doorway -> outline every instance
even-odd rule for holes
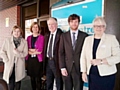
[[[43,21],[40,21],[41,33],[43,35],[44,35],[49,32],[47,24],[47,20]]]

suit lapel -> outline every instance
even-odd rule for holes
[[[89,40],[92,40],[88,43],[90,43],[90,47],[89,51],[91,55],[91,59],[93,59],[93,47],[94,39],[94,35],[90,37],[93,38]]]
[[[93,47],[94,39],[94,35],[90,38],[92,38],[90,42],[88,43],[92,43],[90,45],[90,50],[89,51],[91,54],[91,59],[93,59]],[[101,40],[97,48],[96,54],[97,56],[97,52],[99,51],[99,49],[104,42],[105,36],[105,34],[103,34],[103,37],[102,35]]]
[[[67,39],[70,46],[73,52],[72,42],[70,33],[70,29],[66,36]]]
[[[60,37],[59,30],[57,30],[54,43],[53,52],[54,52],[56,46],[58,41],[59,41],[59,35]]]
[[[80,33],[78,30],[78,34],[75,47],[75,52],[77,49],[79,43],[80,45],[81,40],[80,36],[81,38]]]
[[[78,34],[76,42],[75,50],[76,52],[78,45],[79,47],[81,43],[82,45],[83,41],[82,43],[83,39],[82,35],[79,34],[81,33],[78,29]]]
[[[105,34],[103,34],[101,38],[101,40],[98,46],[97,50],[99,50],[99,49],[104,42],[105,38]]]
[[[47,53],[47,48],[50,35],[50,33],[46,35],[45,38],[45,50]]]

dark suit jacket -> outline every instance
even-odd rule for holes
[[[57,74],[58,76],[61,75],[59,65],[58,51],[59,46],[60,36],[62,33],[61,29],[58,28],[56,34],[54,44],[54,45],[53,49],[54,47],[53,52],[53,57],[55,61],[55,65],[57,70]],[[46,65],[48,60],[47,59],[47,50],[48,44],[50,33],[49,33],[45,35],[45,42],[44,46],[45,44],[44,51],[44,59],[43,63],[44,67],[44,72],[46,72]]]
[[[69,74],[72,68],[73,64],[74,63],[77,73],[80,73],[80,57],[83,44],[85,37],[88,36],[86,33],[79,31],[78,34],[77,40],[75,48],[75,50],[73,50],[71,38],[70,33],[70,31],[67,32],[62,34],[60,39],[59,52],[59,58],[60,68],[66,68]]]

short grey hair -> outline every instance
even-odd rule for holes
[[[47,25],[49,21],[50,20],[54,20],[57,24],[57,18],[53,17],[50,17],[47,21]]]
[[[93,20],[92,24],[95,25],[95,22],[99,22],[106,27],[106,23],[104,18],[102,17],[97,17]]]

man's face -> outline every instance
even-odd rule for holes
[[[54,33],[55,31],[56,29],[57,31],[57,26],[58,26],[56,21],[55,20],[51,18],[51,20],[50,18],[47,22],[48,27],[50,32]]]
[[[79,23],[78,19],[74,19],[76,20],[70,20],[69,25],[71,30],[75,30],[74,31],[78,29]]]

